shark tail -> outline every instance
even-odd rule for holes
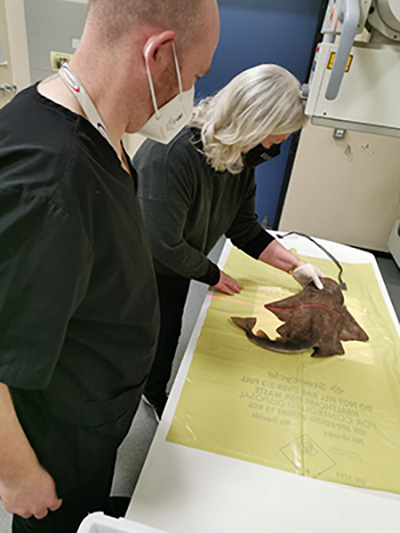
[[[257,319],[253,317],[231,317],[231,320],[238,326],[245,330],[249,340],[258,346],[275,352],[284,353],[300,353],[312,348],[308,340],[301,341],[285,340],[281,338],[273,341],[264,331],[260,330],[255,335],[252,331],[256,323]]]

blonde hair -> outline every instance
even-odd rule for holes
[[[249,69],[241,73],[216,94],[199,102],[195,109],[191,124],[200,128],[204,154],[206,155],[207,161],[215,170],[237,173],[243,169],[242,153],[244,149],[250,149],[256,146],[268,136],[293,133],[303,126],[306,120],[299,81],[287,70],[277,65],[264,64]]]

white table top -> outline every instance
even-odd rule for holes
[[[304,477],[275,469],[167,442],[166,439],[208,307],[210,298],[206,299],[170,395],[167,406],[151,447],[126,516],[128,520],[134,520],[171,533],[241,533],[245,532],[258,533],[287,533],[297,531],[312,533],[354,533],[360,531],[364,533],[394,533],[399,531],[400,505],[400,495],[357,488]],[[400,336],[398,321],[373,255],[350,247],[318,239],[340,261],[372,264],[386,303]],[[326,257],[315,245],[298,236],[289,236],[280,242],[288,248],[295,247],[299,253],[314,257]],[[223,251],[219,264],[223,267],[231,246],[229,241]]]

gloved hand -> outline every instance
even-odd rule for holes
[[[318,289],[323,289],[323,285],[320,278],[324,278],[324,274],[316,267],[308,263],[306,263],[294,269],[292,273],[293,278],[303,287],[312,281]]]

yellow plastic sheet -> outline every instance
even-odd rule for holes
[[[362,487],[400,493],[400,339],[384,301],[371,264],[343,264],[348,291],[344,293],[346,306],[370,337],[368,343],[344,342],[345,355],[326,358],[310,358],[311,351],[300,354],[281,354],[263,349],[250,343],[244,332],[230,321],[230,316],[257,316],[256,330],[261,326],[273,339],[280,321],[263,307],[265,303],[292,295],[300,290],[298,284],[288,275],[254,260],[232,247],[224,271],[239,281],[245,288],[240,295],[231,297],[215,291],[200,335],[167,439],[171,442],[315,478]],[[322,270],[325,275],[336,279],[337,269],[331,261],[300,256]]]

